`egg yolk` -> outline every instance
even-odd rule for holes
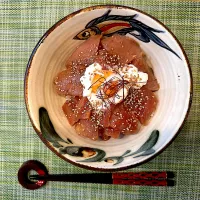
[[[112,73],[113,75],[113,72],[108,70],[101,70],[100,72],[104,75],[99,74],[95,74],[93,79],[92,82],[92,92],[95,93],[96,93],[98,89],[106,80],[106,78],[108,78]]]

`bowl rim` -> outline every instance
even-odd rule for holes
[[[184,124],[189,114],[190,108],[191,108],[193,93],[193,80],[191,68],[189,61],[189,60],[183,47],[177,38],[168,27],[161,22],[157,19],[149,14],[136,8],[131,7],[127,6],[111,4],[107,4],[109,5],[97,5],[84,8],[78,10],[64,17],[57,22],[45,32],[36,45],[33,50],[28,61],[24,79],[24,97],[26,108],[28,115],[29,118],[34,129],[37,134],[42,141],[51,151],[64,160],[74,165],[85,169],[97,171],[102,171],[111,172],[125,170],[136,167],[145,163],[153,159],[164,151],[174,140],[178,135],[183,127]],[[124,167],[115,168],[111,168],[105,169],[107,168],[94,167],[86,165],[80,164],[67,158],[61,154],[52,146],[50,144],[42,135],[42,134],[36,127],[32,118],[31,118],[29,106],[28,101],[28,81],[29,73],[32,63],[34,57],[36,53],[40,46],[52,31],[58,27],[60,25],[69,19],[81,13],[87,12],[92,10],[101,9],[110,9],[108,8],[122,9],[126,9],[136,11],[151,18],[166,29],[177,43],[183,54],[189,71],[190,81],[190,93],[188,106],[187,111],[181,125],[170,141],[157,152],[148,158],[138,163],[129,165]]]

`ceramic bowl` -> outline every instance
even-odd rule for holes
[[[75,165],[89,169],[96,170],[112,171],[126,169],[136,166],[148,161],[164,150],[173,140],[181,128],[190,108],[192,92],[192,79],[188,59],[182,47],[177,39],[169,29],[155,18],[137,9],[121,6],[112,6],[96,6],[83,9],[73,13],[63,18],[47,31],[40,40],[34,49],[29,60],[25,77],[25,100],[28,114],[35,130],[44,143],[48,147],[61,158]],[[76,38],[80,39],[84,39],[84,34],[80,36],[81,31],[85,32],[88,29],[98,29],[99,22],[110,21],[110,25],[113,20],[128,21],[131,25],[130,32],[126,32],[126,36],[131,37],[137,41],[152,63],[154,72],[160,85],[160,90],[156,92],[159,100],[157,109],[148,126],[144,126],[137,135],[128,135],[120,139],[111,139],[107,141],[94,141],[79,136],[69,124],[62,110],[62,106],[66,98],[57,95],[53,87],[53,82],[56,75],[65,68],[66,61],[71,54],[83,41]],[[144,30],[146,34],[140,35],[139,30]],[[98,34],[98,32],[93,32],[93,34]]]

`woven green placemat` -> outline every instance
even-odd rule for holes
[[[144,0],[108,0],[95,0],[93,1],[69,0],[2,0],[0,2],[0,199],[10,200],[43,199],[103,200],[112,199],[118,200],[127,199],[145,199],[149,200],[172,199],[188,200],[195,199],[200,199],[200,119],[200,54],[200,1]],[[76,167],[62,160],[50,151],[40,140],[34,131],[31,125],[26,112],[23,96],[23,81],[27,62],[32,51],[35,45],[44,32],[57,21],[66,15],[81,8],[98,4],[119,4],[137,8],[142,10],[156,17],[170,28],[175,34],[182,44],[189,58],[192,70],[194,82],[194,93],[193,102],[189,116],[181,132],[174,142],[161,154],[157,157],[149,162],[129,171],[169,170],[176,172],[176,186],[171,188],[167,187],[155,187],[123,186],[92,184],[86,184],[49,182],[45,187],[35,191],[30,191],[23,188],[18,184],[17,175],[17,171],[23,162],[30,159],[37,159],[44,163],[52,173],[89,173],[90,171]]]

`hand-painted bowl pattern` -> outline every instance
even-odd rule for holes
[[[46,32],[36,46],[30,58],[25,77],[25,100],[29,116],[34,128],[43,142],[54,152],[63,159],[81,167],[97,170],[120,170],[136,166],[145,162],[154,157],[168,146],[178,133],[186,117],[190,107],[192,92],[192,79],[188,60],[184,51],[177,39],[164,25],[154,18],[139,10],[122,6],[96,6],[80,10],[62,19]],[[154,72],[160,84],[160,89],[157,93],[159,101],[158,107],[148,126],[144,126],[138,134],[126,136],[120,139],[113,139],[106,141],[94,141],[78,136],[75,131],[69,124],[62,110],[62,106],[66,98],[58,96],[55,91],[53,85],[53,81],[57,73],[64,69],[66,60],[77,46],[86,39],[92,35],[99,34],[103,34],[109,37],[115,33],[126,35],[137,40],[143,50],[151,61]]]

